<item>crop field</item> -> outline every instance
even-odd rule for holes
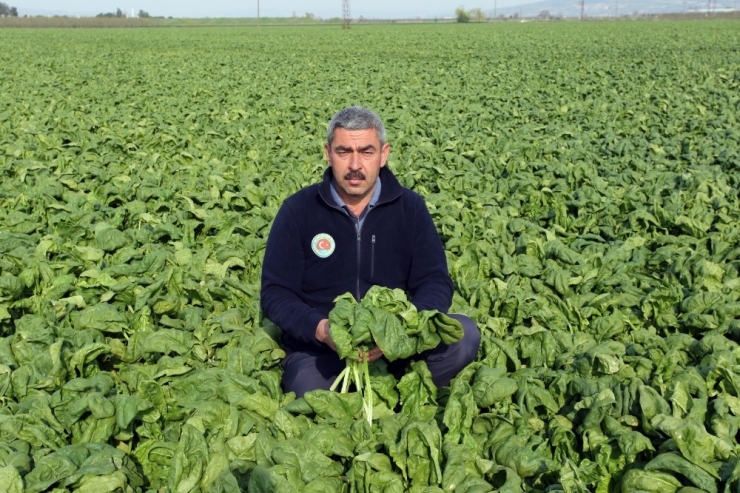
[[[0,29],[0,492],[443,492],[739,492],[740,476],[740,20],[673,22],[511,23],[282,28]],[[269,227],[284,197],[320,178],[327,121],[335,111],[348,104],[366,104],[385,119],[392,148],[389,164],[402,183],[423,194],[443,240],[456,289],[453,310],[473,317],[484,337],[478,358],[445,388],[435,388],[423,363],[375,397],[372,424],[363,419],[359,394],[315,391],[298,400],[281,392],[279,329],[262,318],[259,308],[260,267]],[[371,378],[388,381],[381,364]]]

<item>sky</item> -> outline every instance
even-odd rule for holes
[[[99,13],[114,12],[119,8],[125,12],[144,10],[152,16],[193,17],[257,17],[258,2],[261,17],[288,17],[294,15],[301,16],[310,12],[319,18],[342,17],[342,0],[337,0],[239,0],[104,0],[96,1],[74,0],[2,0],[5,4],[18,9],[19,15],[44,15],[93,16]],[[482,1],[468,0],[469,6],[462,0],[350,0],[350,14],[352,18],[420,18],[453,17],[455,9],[462,5],[466,8],[480,7],[484,10],[493,10],[495,2],[500,7],[528,3],[535,0],[488,0]]]

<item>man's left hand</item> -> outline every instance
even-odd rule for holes
[[[377,360],[383,356],[382,350],[377,346],[363,353],[361,350],[360,353],[359,358],[361,362],[364,358],[369,362],[373,362]]]

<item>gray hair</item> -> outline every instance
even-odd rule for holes
[[[327,131],[327,143],[331,146],[336,128],[342,128],[348,130],[358,130],[375,129],[381,146],[385,145],[386,139],[386,131],[383,123],[380,117],[372,111],[366,108],[359,106],[351,106],[340,110],[333,116],[329,123]]]

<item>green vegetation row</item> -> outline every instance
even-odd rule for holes
[[[296,491],[731,492],[740,489],[737,436],[740,412],[740,124],[740,29],[737,22],[556,23],[291,28],[0,30],[0,299],[0,490],[12,492]],[[283,198],[320,177],[326,122],[339,107],[366,104],[385,118],[392,149],[389,164],[402,182],[424,195],[441,234],[456,287],[453,310],[472,316],[481,328],[484,342],[477,359],[446,388],[435,389],[423,364],[414,364],[400,381],[379,380],[371,364],[374,412],[368,424],[358,393],[312,392],[301,400],[281,392],[279,330],[260,316],[258,295],[261,258],[270,224]]]

